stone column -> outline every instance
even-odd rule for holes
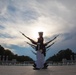
[[[0,62],[1,60],[1,54],[0,56]]]
[[[73,55],[71,55],[71,63],[73,63]]]
[[[4,62],[5,61],[5,57],[4,55],[2,61]]]
[[[67,63],[67,59],[63,58],[62,61],[63,64],[66,64]]]
[[[74,58],[76,62],[76,55],[74,55]]]
[[[73,61],[73,56],[71,54],[71,61]]]
[[[6,61],[8,61],[8,56],[6,56]]]

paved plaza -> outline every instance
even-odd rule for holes
[[[76,65],[72,65],[74,66],[49,66],[48,69],[47,69],[33,70],[33,67],[31,66],[0,66],[0,75],[76,75]]]

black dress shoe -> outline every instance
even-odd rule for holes
[[[34,62],[33,67],[36,68],[36,64]]]
[[[48,65],[46,65],[41,69],[47,69]]]
[[[33,68],[33,70],[40,70],[40,68]]]

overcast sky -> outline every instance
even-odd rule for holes
[[[9,49],[16,54],[21,55],[29,56],[33,58],[35,61],[35,57],[36,57],[31,51],[31,50],[35,51],[28,45],[27,45],[25,41],[31,42],[19,33],[19,31],[21,31],[31,38],[37,41],[39,31],[43,31],[44,33],[44,38],[45,42],[46,42],[52,39],[57,35],[59,35],[60,36],[56,39],[56,43],[51,47],[50,46],[50,50],[47,52],[46,59],[58,52],[60,50],[66,49],[69,48],[73,50],[73,52],[76,52],[76,0],[0,0],[0,45],[1,45],[6,48]]]

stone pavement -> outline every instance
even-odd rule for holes
[[[34,71],[32,66],[0,66],[0,75],[76,75],[76,65],[72,65],[74,66],[49,66],[48,69],[35,70]]]

